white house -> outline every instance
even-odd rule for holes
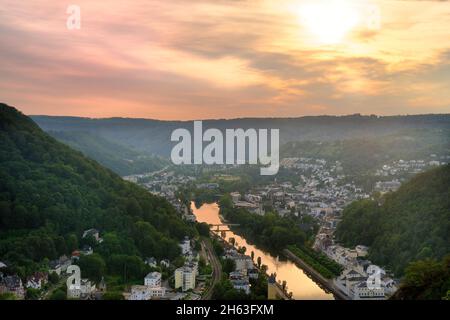
[[[95,292],[95,284],[93,284],[87,279],[82,279],[80,280],[80,284],[79,286],[75,285],[72,285],[67,288],[67,297],[73,299],[83,299],[88,298],[91,294]]]
[[[47,283],[48,279],[48,274],[43,272],[36,272],[31,276],[27,278],[26,286],[27,288],[40,289]]]
[[[147,274],[145,278],[144,279],[144,285],[153,288],[157,287],[161,287],[161,273],[157,272],[152,272],[148,274]]]
[[[250,269],[252,269],[254,266],[253,262],[251,258],[251,257],[241,254],[237,254],[233,259],[235,262],[235,266],[236,264],[235,270],[241,272],[245,275],[247,274],[247,270]]]
[[[145,264],[146,264],[150,266],[151,267],[157,267],[157,260],[153,257],[148,257],[147,259],[146,257]]]
[[[357,284],[353,286],[353,291],[352,289],[353,294],[352,298],[355,300],[384,300],[385,298],[385,291],[383,286],[381,286],[377,288],[369,288],[367,284],[367,281],[362,281]]]
[[[242,290],[247,294],[251,293],[250,292],[250,285],[248,280],[246,279],[239,279],[235,280],[230,280],[235,290]]]
[[[96,241],[96,242],[100,243],[104,240],[103,239],[99,237],[99,231],[96,229],[92,228],[92,229],[85,230],[83,233],[82,238],[87,238],[85,237],[92,236]]]
[[[164,259],[160,261],[160,265],[167,268],[170,266],[170,261],[168,259]]]
[[[166,293],[166,288],[164,287],[151,287],[144,285],[133,285],[131,288],[131,293],[129,297],[128,296],[128,300],[149,300],[153,298],[161,298],[165,297]]]

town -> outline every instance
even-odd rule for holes
[[[233,191],[229,192],[234,208],[246,210],[256,215],[264,216],[268,207],[280,216],[310,216],[319,226],[313,246],[314,250],[322,253],[342,267],[342,273],[330,281],[330,288],[346,299],[387,299],[398,289],[398,279],[382,266],[375,266],[366,258],[370,249],[360,244],[354,248],[346,248],[335,241],[334,232],[340,221],[343,209],[352,201],[371,198],[373,192],[385,193],[398,189],[406,174],[413,174],[443,163],[449,159],[432,155],[426,160],[398,161],[386,164],[374,172],[373,177],[377,180],[372,190],[366,190],[349,179],[343,172],[342,164],[338,161],[330,163],[323,159],[303,158],[283,158],[279,167],[289,174],[266,183],[260,183],[243,192]],[[129,300],[198,300],[212,297],[211,289],[214,284],[214,253],[199,239],[186,238],[178,244],[182,254],[182,263],[177,265],[167,259],[157,260],[153,257],[146,257],[145,264],[150,270],[141,283],[125,287],[121,298]],[[207,179],[193,173],[175,173],[169,166],[157,172],[124,177],[124,179],[141,185],[154,194],[166,198],[187,221],[195,224],[196,218],[188,204],[180,200],[180,191],[187,186],[196,190],[218,193],[222,181],[232,182],[240,179],[232,173],[238,166],[219,166],[214,170],[208,170]],[[58,260],[48,261],[48,270],[37,270],[33,275],[23,279],[17,275],[6,275],[1,271],[8,268],[7,262],[0,262],[0,294],[6,293],[14,295],[18,299],[24,299],[28,295],[38,299],[50,298],[70,275],[66,273],[69,266],[77,263],[80,257],[92,255],[96,246],[102,243],[101,232],[94,227],[83,232],[82,237],[93,239],[93,246],[85,245],[73,251],[71,256],[61,256]],[[251,282],[267,272],[267,268],[237,245],[232,244],[224,239],[223,232],[211,230],[211,234],[224,249],[219,261],[233,260],[233,269],[229,273],[228,278],[234,289],[250,294],[252,290]],[[75,288],[66,287],[65,297],[69,299],[101,299],[107,288],[105,279],[95,282],[91,279],[81,277],[80,286]],[[292,299],[292,294],[287,291],[289,283],[282,285],[276,274],[269,274],[266,294],[269,299]],[[370,279],[373,274],[375,269],[380,278],[380,285],[375,289],[370,287]]]

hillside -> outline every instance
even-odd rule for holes
[[[307,141],[291,142],[284,145],[281,149],[282,157],[298,157],[321,158],[330,161],[340,161],[346,174],[367,173],[371,170],[378,169],[384,164],[391,161],[423,159],[432,154],[450,156],[450,126],[446,128],[426,128],[406,129],[393,133],[382,136],[366,137],[359,137],[350,139],[331,141]]]
[[[60,141],[81,152],[90,158],[95,160],[104,166],[112,170],[116,173],[122,176],[150,172],[159,170],[169,163],[168,161],[160,157],[146,155],[135,151],[125,146],[115,143],[95,134],[87,132],[71,131],[49,131],[48,134]]]
[[[255,118],[220,120],[207,120],[203,121],[204,130],[211,128],[223,130],[227,128],[241,128],[246,129],[251,128],[280,129],[280,145],[294,141],[329,141],[355,139],[374,138],[394,134],[406,130],[415,130],[430,129],[437,130],[450,128],[450,115],[386,116],[382,117],[354,115],[348,116],[323,116],[292,118]],[[129,147],[139,152],[164,156],[169,156],[171,148],[175,144],[170,141],[171,132],[175,129],[180,128],[192,129],[192,121],[164,121],[145,119],[113,118],[97,119],[73,117],[32,116],[33,120],[45,131],[80,131],[92,133],[115,143]]]
[[[190,227],[185,225],[174,209],[166,200],[153,196],[139,187],[124,181],[116,174],[52,138],[41,130],[33,121],[16,110],[4,104],[0,104],[0,260],[8,263],[14,270],[23,276],[42,267],[47,259],[54,259],[63,254],[69,254],[84,243],[81,237],[83,230],[94,228],[100,229],[104,242],[94,249],[106,263],[109,273],[123,275],[122,263],[128,264],[127,272],[134,273],[135,277],[141,280],[143,269],[143,258],[150,257],[175,259],[180,253],[177,242],[186,235],[192,236],[195,231]],[[124,275],[128,280],[133,275]]]
[[[343,219],[338,225],[336,232],[337,239],[347,246],[353,246],[361,244],[370,246],[370,258],[374,263],[388,267],[397,275],[402,275],[409,262],[431,258],[440,260],[450,252],[450,165],[445,165],[415,176],[409,181],[402,185],[400,189],[395,192],[386,195],[377,201],[365,200],[352,203],[344,210]]]

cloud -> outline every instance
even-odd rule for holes
[[[362,23],[349,33],[340,44],[326,45],[311,42],[311,33],[298,20],[296,5],[304,1],[283,0],[233,1],[180,0],[168,1],[145,0],[96,2],[79,0],[82,18],[81,30],[70,31],[65,28],[66,6],[59,1],[30,0],[26,2],[3,0],[4,19],[0,20],[0,95],[4,101],[17,106],[26,113],[95,116],[129,116],[167,119],[226,118],[249,116],[294,116],[316,114],[378,113],[383,114],[449,112],[450,94],[444,89],[450,85],[450,40],[448,36],[450,3],[413,1],[407,5],[399,1],[354,1],[359,5],[364,2],[380,6],[382,23],[380,30],[370,30]],[[365,14],[364,7],[358,7],[362,18]]]

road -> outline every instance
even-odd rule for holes
[[[202,239],[201,242],[202,247],[205,249],[208,259],[209,260],[213,270],[212,280],[210,285],[206,292],[201,299],[206,300],[211,300],[214,286],[219,282],[222,277],[222,267],[220,262],[218,258],[215,253],[210,240],[209,239],[205,240]]]

